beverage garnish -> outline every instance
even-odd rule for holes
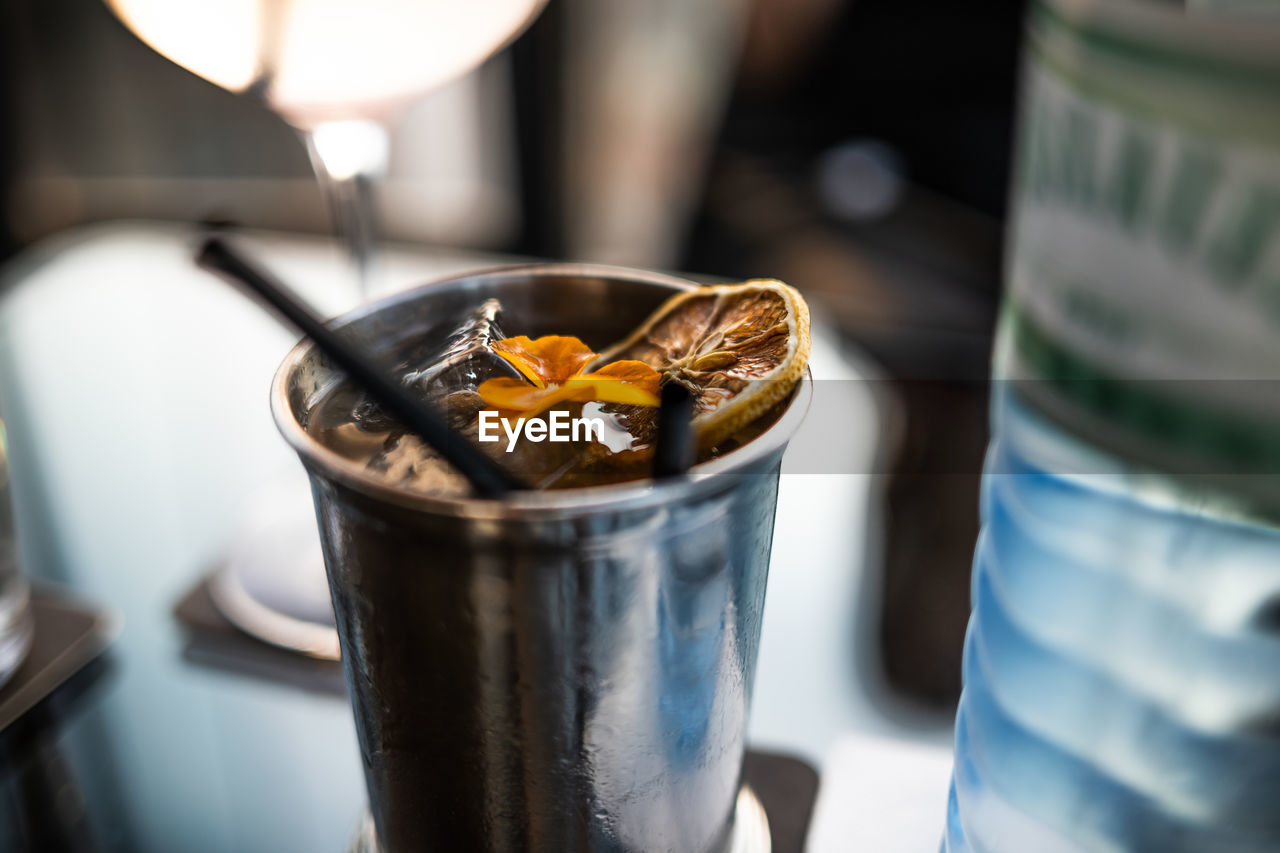
[[[660,375],[652,366],[636,360],[614,360],[591,372],[585,368],[599,356],[578,338],[570,336],[548,335],[533,340],[524,335],[491,342],[490,348],[519,371],[524,379],[500,377],[486,380],[477,387],[477,392],[484,401],[504,413],[533,417],[561,403],[594,401],[652,407],[657,406]]]

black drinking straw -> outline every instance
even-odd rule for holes
[[[660,406],[657,417],[657,431],[653,465],[653,478],[658,479],[683,476],[695,461],[696,451],[692,426],[693,398],[687,387],[676,381],[670,381],[661,388]]]
[[[464,475],[479,495],[495,498],[524,487],[516,478],[482,453],[463,436],[456,433],[432,407],[406,393],[374,359],[327,327],[317,314],[286,287],[264,271],[256,268],[217,237],[211,237],[204,242],[197,256],[197,265],[228,277],[262,299],[281,317],[304,334],[357,385],[365,391],[386,411],[391,414]]]

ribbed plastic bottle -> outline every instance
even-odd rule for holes
[[[1180,3],[1041,0],[1030,7],[1004,303],[997,341],[990,444],[982,489],[982,530],[975,550],[962,696],[956,720],[955,762],[942,850],[946,853],[1259,853],[1280,851],[1280,27],[1275,18],[1189,11]]]

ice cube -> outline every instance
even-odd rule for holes
[[[434,451],[424,445],[415,435],[405,433],[388,438],[385,448],[370,460],[368,468],[380,472],[387,481],[429,494],[452,495],[466,495],[471,489],[466,479]]]
[[[453,428],[507,470],[528,484],[537,487],[546,486],[574,468],[583,453],[583,446],[567,443],[533,443],[521,440],[511,445],[504,433],[498,442],[479,442],[478,414],[486,405],[476,392],[464,390],[450,393],[444,398],[443,407]],[[368,468],[394,484],[433,494],[458,495],[467,493],[468,485],[465,479],[432,449],[426,446],[414,435],[403,433],[388,434],[380,448],[369,457]]]
[[[463,392],[473,392],[480,383],[491,378],[506,377],[517,378],[521,376],[511,364],[493,352],[489,345],[506,337],[499,324],[501,309],[498,299],[488,299],[464,318],[456,329],[441,343],[432,347],[425,353],[415,353],[402,361],[396,370],[403,384],[425,400],[454,410],[455,404],[454,395]],[[362,395],[353,407],[351,419],[361,430],[377,433],[390,432],[395,425],[375,402]]]
[[[519,374],[511,364],[499,356],[490,348],[490,344],[506,337],[499,324],[501,306],[497,299],[488,299],[467,317],[455,332],[432,354],[404,374],[403,381],[405,385],[419,389],[431,397],[464,390],[472,390],[487,379],[502,377],[518,378]]]
[[[584,416],[601,422],[602,434],[569,441],[531,440],[523,437],[512,443],[506,428],[497,429],[498,441],[479,441],[479,413],[488,407],[475,390],[483,380],[501,377],[521,378],[519,372],[491,349],[491,343],[506,337],[499,324],[501,309],[498,301],[490,298],[465,317],[446,339],[401,351],[397,375],[412,394],[430,402],[449,422],[450,426],[508,471],[533,488],[551,488],[603,484],[646,476],[651,462],[655,409],[589,401],[565,401],[554,408],[575,418]],[[366,448],[367,467],[391,483],[433,494],[456,495],[468,493],[468,483],[435,452],[414,436],[406,434],[372,402],[358,395],[345,434],[333,436],[353,448]],[[550,411],[526,420],[517,415],[506,425],[516,431],[522,420],[549,421]]]

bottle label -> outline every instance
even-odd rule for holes
[[[1111,449],[1186,474],[1280,473],[1280,64],[1257,60],[1255,43],[1233,56],[1229,27],[1189,43],[1183,26],[1120,27],[1076,14],[1087,4],[1059,0],[1032,5],[1030,16],[1006,275],[1007,288],[997,351],[997,376],[1013,379],[1029,399],[1071,429]],[[1273,54],[1280,59],[1279,27]]]

